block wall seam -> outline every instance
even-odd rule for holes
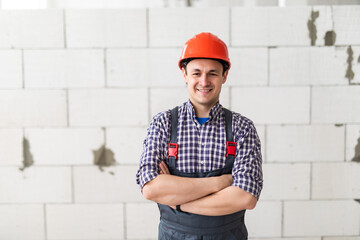
[[[334,12],[333,5],[330,5],[331,13],[332,27],[332,31],[335,31],[334,25],[335,27],[334,18]]]
[[[26,129],[25,131],[25,127],[22,127],[22,148],[21,146],[22,150],[22,162],[19,164],[23,166],[20,167],[23,167],[25,170],[25,163],[26,165],[25,160],[25,147],[24,145],[25,135],[26,137],[25,133]]]
[[[229,86],[229,108],[232,109],[232,86]]]
[[[152,103],[151,100],[151,87],[147,87],[147,91],[148,99],[147,98],[148,105],[147,109],[148,123],[150,123],[150,120],[151,122],[153,116],[151,114],[152,111],[151,110]]]
[[[124,227],[123,232],[123,239],[126,240],[127,240],[127,212],[126,210],[127,202],[124,202],[123,205],[123,229]]]
[[[102,127],[103,133],[104,133],[103,136],[104,140],[103,138],[104,142],[104,146],[107,146],[107,128],[106,127]]]
[[[285,214],[284,211],[285,207],[284,204],[285,206],[284,202],[286,201],[282,200],[281,201],[281,237],[285,236],[284,235],[284,218]]]
[[[232,27],[232,14],[231,7],[229,7],[229,47],[232,47],[232,29],[231,31]]]
[[[67,88],[65,89],[66,99],[66,116],[67,114],[66,119],[66,127],[69,128],[70,126],[70,118],[69,103],[69,89]]]
[[[103,50],[103,54],[104,60],[103,58],[104,66],[104,88],[109,88],[108,84],[107,73],[108,68],[107,65],[107,48],[104,48]]]
[[[313,87],[314,86],[310,85],[310,88],[309,99],[310,97],[309,102],[309,125],[313,124],[312,123],[312,99]]]
[[[312,195],[313,179],[312,177],[313,173],[313,164],[314,163],[310,162],[310,180],[309,185],[310,183],[309,189],[310,193],[309,194],[309,200],[312,200]]]
[[[75,188],[74,173],[74,165],[72,165],[71,168],[71,196],[72,194],[71,199],[71,204],[75,204]]]
[[[21,49],[21,63],[22,79],[22,89],[26,88],[25,87],[25,68],[24,53],[24,49]]]
[[[347,125],[349,124],[345,123],[344,126],[344,156],[343,156],[344,158],[343,159],[345,163],[347,160],[347,153],[346,155],[347,151]]]
[[[46,240],[48,239],[47,234],[47,219],[46,208],[46,204],[43,204],[44,218],[44,234],[45,240]]]
[[[150,33],[149,31],[150,29],[149,24],[150,26],[149,21],[149,8],[146,8],[146,48],[150,48]]]
[[[66,32],[67,34],[66,21],[66,13],[65,11],[67,10],[63,9],[62,12],[63,10],[63,32],[64,30],[63,36],[64,34],[63,38],[64,36],[64,49],[67,49],[67,36]]]
[[[270,61],[270,47],[267,47],[267,82],[266,86],[270,86],[270,73],[271,75],[270,70],[270,64],[271,66]]]
[[[266,151],[267,147],[267,129],[268,127],[266,123],[264,126],[264,143],[262,143],[262,147],[263,145],[262,149],[265,148],[265,151],[263,151],[264,155],[263,157],[262,155],[263,160],[263,164],[266,163],[267,163],[267,149]]]

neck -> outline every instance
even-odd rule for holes
[[[211,109],[216,103],[210,106],[203,105],[199,104],[195,105],[192,103],[193,106],[195,111],[196,117],[203,118],[208,118],[209,116],[210,111]]]
[[[209,115],[210,109],[206,108],[197,107],[196,109],[194,106],[195,112],[197,117],[201,118],[205,118],[209,117]]]

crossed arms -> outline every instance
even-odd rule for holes
[[[257,200],[254,196],[238,187],[232,185],[233,180],[231,174],[228,174],[216,177],[200,178],[191,178],[175,176],[170,174],[165,163],[161,162],[160,164],[161,174],[156,177],[144,185],[142,191],[145,198],[161,204],[168,205],[174,208],[177,205],[181,205],[181,210],[187,212],[204,215],[213,216],[226,215],[246,209],[252,209],[256,206]]]

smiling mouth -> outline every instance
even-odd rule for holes
[[[197,89],[197,91],[205,93],[212,91],[212,89]]]

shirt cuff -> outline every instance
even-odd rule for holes
[[[251,180],[243,178],[239,179],[235,179],[232,185],[238,187],[247,192],[248,192],[258,199],[260,195],[262,188],[262,181]]]
[[[142,173],[139,180],[140,180],[140,184],[141,190],[145,184],[150,181],[157,177],[159,174],[155,172],[149,172],[145,173]]]

